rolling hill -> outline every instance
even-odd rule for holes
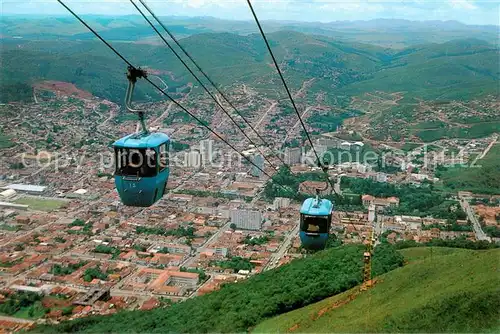
[[[336,104],[339,96],[354,96],[377,90],[392,92],[408,92],[411,96],[426,99],[460,98],[464,99],[485,94],[498,94],[498,48],[483,41],[472,39],[451,41],[444,44],[432,44],[409,48],[401,51],[353,42],[344,42],[321,36],[315,36],[289,31],[279,31],[268,35],[287,80],[293,90],[297,90],[305,80],[315,79],[310,89],[309,99],[314,99],[314,93],[325,92],[327,103]],[[98,96],[121,102],[125,91],[124,66],[118,58],[97,41],[30,41],[2,39],[2,66],[0,70],[3,90],[14,93],[5,96],[11,100],[17,90],[21,90],[18,96],[25,99],[30,96],[26,92],[33,83],[42,80],[54,80],[70,82]],[[215,82],[222,86],[246,83],[258,89],[269,97],[285,97],[262,39],[256,34],[244,36],[227,33],[201,33],[182,39],[183,44]],[[166,47],[162,46],[117,42],[114,46],[135,64],[170,73],[174,76],[163,76],[172,91],[193,79]],[[139,84],[137,98],[159,99],[161,95]],[[24,90],[16,86],[24,84]]]
[[[494,26],[467,25],[454,21],[415,21],[391,19],[377,19],[366,21],[342,21],[322,23],[318,22],[262,21],[267,33],[285,30],[300,32],[308,34],[325,36],[344,41],[366,43],[400,49],[420,44],[435,43],[443,43],[454,39],[476,38],[485,40],[491,43],[498,43],[498,28]],[[18,36],[31,39],[64,39],[68,40],[89,39],[93,37],[74,18],[66,16],[56,16],[52,17],[40,16],[3,15],[0,25],[0,30],[4,36]],[[240,21],[226,20],[209,17],[195,17],[167,16],[162,18],[163,22],[168,25],[170,29],[181,37],[185,37],[200,33],[217,32],[230,32],[242,35],[258,33],[257,27],[253,21]],[[85,15],[85,19],[94,27],[102,32],[104,37],[114,40],[129,41],[144,41],[159,42],[140,15],[117,16]],[[137,29],[131,33],[132,28]]]
[[[376,278],[376,285],[365,292],[359,292],[359,288],[355,288],[307,307],[264,321],[252,331],[256,333],[295,332],[299,333],[342,332],[485,332],[497,332],[500,328],[499,316],[500,302],[500,294],[498,270],[500,250],[475,251],[460,249],[436,248],[411,248],[402,251],[409,264]]]

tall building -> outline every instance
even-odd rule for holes
[[[199,151],[197,150],[193,150],[186,153],[185,154],[185,165],[188,167],[196,168],[200,168],[202,165],[202,157]]]
[[[264,159],[262,155],[258,154],[252,157],[252,161],[255,165],[256,166],[252,165],[251,175],[255,177],[261,177],[263,173],[262,171],[264,170]]]
[[[371,204],[369,205],[368,216],[368,220],[372,225],[375,221],[376,217],[376,209],[375,205]]]
[[[260,211],[242,210],[238,209],[234,209],[230,211],[231,223],[235,224],[237,228],[249,230],[260,230],[262,223],[262,214]]]
[[[301,161],[302,151],[300,147],[292,148],[288,147],[285,149],[285,153],[284,157],[285,163],[291,165],[295,164],[299,164]]]
[[[200,141],[200,152],[203,163],[208,163],[212,161],[213,159],[213,142],[215,142],[211,139],[208,139]]]

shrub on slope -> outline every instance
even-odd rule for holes
[[[304,259],[298,260],[274,270],[260,274],[240,283],[224,285],[219,291],[176,304],[167,309],[158,309],[146,312],[142,311],[122,312],[112,316],[86,318],[63,323],[55,327],[38,327],[35,331],[60,332],[78,331],[93,332],[230,332],[244,331],[265,319],[309,304],[351,288],[361,283],[364,247],[360,245],[350,245],[323,251]],[[384,245],[376,249],[373,261],[373,271],[378,275],[402,265],[404,259],[391,245]]]

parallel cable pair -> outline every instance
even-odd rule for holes
[[[177,106],[195,120],[201,125],[208,130],[227,145],[260,171],[272,180],[272,177],[264,170],[253,162],[252,160],[237,149],[209,126],[203,121],[183,106],[162,89],[156,84],[147,77],[144,77],[144,79]],[[57,0],[59,3],[100,40],[133,70],[139,70],[134,65],[121,54],[108,42],[98,33],[91,27],[77,14],[72,10],[61,0]],[[276,183],[284,189],[288,191],[286,187],[278,183]]]

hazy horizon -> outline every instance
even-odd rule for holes
[[[393,18],[376,18],[372,19],[339,20],[327,21],[309,21],[270,19],[260,20],[263,22],[289,23],[308,24],[324,24],[349,23],[383,21],[401,21],[413,23],[428,23],[432,22],[447,23],[455,23],[467,26],[473,26],[484,27],[489,26],[496,27],[500,27],[500,24],[478,24],[468,23],[456,20],[443,20],[433,19],[425,20]],[[157,15],[160,17],[165,18],[188,19],[209,19],[226,21],[245,22],[254,22],[252,19],[239,19],[223,18],[207,15],[202,16],[170,15]],[[27,13],[29,14],[17,13],[10,13],[2,15],[6,17],[18,17],[35,18],[39,19],[44,18],[75,18],[70,14],[35,14]],[[83,14],[82,17],[97,17],[120,18],[133,18],[131,17],[143,18],[138,14]]]
[[[388,19],[416,21],[420,22],[435,21],[455,21],[468,25],[487,25],[500,26],[499,12],[500,8],[497,1],[454,0],[430,1],[425,0],[397,1],[391,0],[383,1],[359,0],[344,1],[334,0],[271,0],[267,1],[252,1],[260,20],[322,23],[362,21],[369,21],[379,19]],[[251,14],[245,1],[223,0],[173,0],[165,1],[151,0],[146,3],[159,15],[163,16],[198,17],[211,17],[219,19],[241,21],[251,20]],[[84,15],[99,15],[115,17],[138,14],[128,0],[105,0],[101,1],[89,0],[67,0],[65,3],[79,14]],[[10,0],[1,0],[0,4],[3,15],[68,16],[66,10],[55,0],[34,0],[27,2],[22,2]]]

